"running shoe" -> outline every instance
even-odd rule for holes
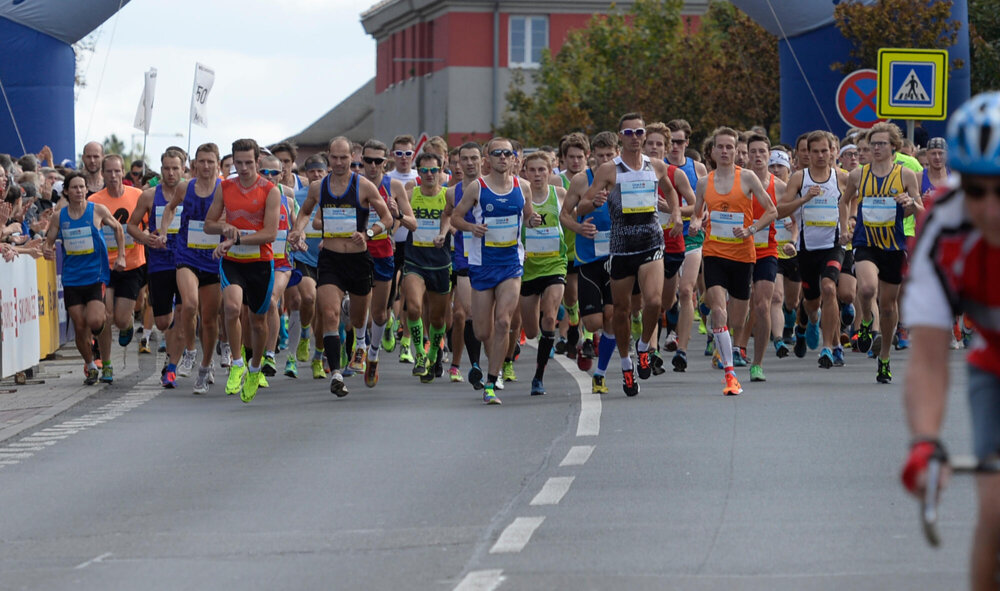
[[[678,350],[672,358],[673,372],[685,372],[688,364],[687,362],[686,351]]]
[[[725,376],[723,394],[728,396],[741,394],[743,390],[735,374],[727,372]]]
[[[411,371],[412,376],[421,377],[427,375],[429,371],[427,357],[424,355],[418,355]]]
[[[232,356],[230,347],[228,343],[224,342],[219,345],[217,350],[220,357],[220,366],[224,368],[230,367],[232,363]]]
[[[640,388],[635,379],[635,372],[634,368],[629,370],[623,370],[623,390],[627,397],[632,397],[638,395]]]
[[[443,376],[444,372],[444,367],[443,352],[439,352],[437,359],[433,365],[433,374],[435,378],[439,378]]]
[[[306,337],[300,338],[299,342],[296,348],[295,357],[298,362],[307,362],[309,359],[310,342],[307,335]]]
[[[260,388],[269,388],[270,386],[266,376],[262,373],[261,373],[258,384],[259,389]]]
[[[99,370],[95,367],[86,369],[86,377],[84,383],[85,385],[90,386],[95,384],[99,381],[100,374]]]
[[[313,359],[311,363],[311,367],[313,379],[323,379],[327,376],[321,359]]]
[[[746,357],[745,352],[742,347],[733,347],[733,363],[734,367],[744,367],[748,365],[748,361]]]
[[[637,352],[638,364],[638,371],[637,371],[639,378],[644,380],[650,378],[652,369],[650,358],[650,353],[647,349],[646,351]]]
[[[875,357],[879,356],[883,345],[883,341],[881,333],[877,332],[873,332],[872,344],[869,350],[870,354]]]
[[[468,373],[468,381],[476,391],[484,388],[483,373],[478,364],[472,364]]]
[[[401,363],[414,363],[415,360],[413,354],[411,353],[409,345],[401,342],[400,344],[401,348],[400,352],[399,361]]]
[[[749,370],[751,382],[762,382],[767,381],[761,365],[751,365]]]
[[[483,403],[489,405],[501,405],[502,403],[500,399],[495,395],[494,389],[491,385],[487,384],[484,389],[483,396]]]
[[[450,382],[454,383],[458,383],[465,382],[458,367],[454,366],[451,366],[448,371],[449,377]]]
[[[168,366],[165,371],[161,374],[161,387],[168,389],[172,389],[176,387],[176,375],[175,371]]]
[[[503,375],[499,376],[498,376],[497,380],[495,383],[495,389],[501,391],[505,389],[504,380],[502,376]]]
[[[567,345],[567,339],[564,337],[559,337],[557,341],[555,342],[554,347],[554,352],[557,354],[562,354],[566,353]]]
[[[667,337],[664,345],[664,349],[669,352],[674,352],[678,349],[677,338],[677,333],[674,331],[670,331]]]
[[[243,387],[246,374],[246,365],[231,365],[225,391],[227,395],[233,395],[241,392]]]
[[[149,336],[143,336],[139,342],[139,346],[138,350],[139,354],[151,354],[152,352],[149,346]]]
[[[788,346],[785,343],[783,339],[778,338],[774,340],[774,345],[777,358],[786,358],[790,353]]]
[[[282,315],[279,319],[279,327],[278,340],[276,344],[277,351],[282,351],[287,349],[288,341],[288,318],[286,315]]]
[[[291,378],[298,378],[297,367],[297,363],[294,355],[290,355],[287,357],[284,369],[284,375]]]
[[[433,382],[436,376],[434,368],[435,367],[431,366],[427,368],[427,372],[423,375],[419,377],[420,382],[425,384]]]
[[[504,362],[502,370],[502,378],[504,382],[517,382],[517,377],[514,370],[513,362]]]
[[[260,380],[264,377],[262,371],[249,371],[240,393],[240,398],[242,402],[247,403],[251,402],[255,397],[260,386]]]
[[[342,374],[338,371],[334,371],[331,376],[330,387],[330,392],[334,394],[339,398],[346,396],[349,392],[344,382]]]
[[[844,367],[845,363],[844,354],[844,350],[842,346],[840,347],[835,347],[833,350],[833,367]]]
[[[265,376],[270,377],[275,376],[277,373],[276,364],[273,356],[265,355],[262,360],[261,371]]]
[[[592,368],[593,362],[593,358],[584,357],[581,353],[579,345],[576,350],[577,350],[577,355],[574,355],[578,369],[584,372],[588,372]]]
[[[652,374],[655,376],[661,375],[665,372],[663,359],[660,354],[659,350],[651,350]]]
[[[109,364],[107,364],[102,367],[101,371],[100,382],[109,384],[113,383],[113,367]]]
[[[194,368],[196,352],[185,350],[182,355],[180,362],[177,366],[177,375],[181,377],[186,377],[190,376]]]
[[[193,389],[193,394],[206,394],[209,390],[209,381],[211,377],[212,367],[199,367],[197,377]]]
[[[349,369],[356,373],[364,373],[365,369],[366,355],[366,351],[361,347],[357,347],[354,352],[353,358],[348,365]]]
[[[127,329],[119,332],[118,341],[120,346],[125,347],[133,340],[134,330],[131,326]]]
[[[878,362],[878,367],[876,379],[878,383],[886,384],[891,383],[892,377],[890,369],[889,360],[883,360],[879,357]]]
[[[391,323],[386,328],[383,333],[381,347],[385,351],[391,353],[395,348],[396,342],[395,330],[392,330]]]
[[[714,339],[713,337],[709,337],[706,344],[704,355],[707,356],[713,356],[715,352]]]
[[[829,369],[833,367],[834,363],[833,353],[832,353],[831,349],[824,347],[821,352],[818,359],[818,363],[819,367],[825,369]]]
[[[862,320],[857,336],[857,350],[863,353],[867,353],[872,348],[873,342],[873,335],[871,329],[871,323],[866,323]]]
[[[721,356],[718,351],[714,351],[712,355],[711,362],[711,366],[716,369],[722,370],[724,368]]]
[[[364,380],[366,387],[371,388],[375,387],[377,384],[379,379],[378,364],[378,360],[371,360],[370,358],[367,362],[364,375]]]
[[[807,339],[803,330],[797,325],[794,330],[795,334],[795,342],[793,350],[796,357],[800,358],[804,358],[807,352]]]
[[[805,335],[806,339],[806,343],[809,350],[814,350],[819,347],[821,335],[819,321],[815,322],[808,322]]]
[[[846,304],[841,307],[841,316],[842,330],[847,330],[848,332],[853,325],[855,318],[855,308],[853,304]]]
[[[897,327],[896,337],[894,345],[896,350],[904,350],[909,348],[909,339],[908,330],[901,325]]]
[[[587,339],[583,341],[578,357],[579,356],[589,359],[593,359],[596,355],[593,339]]]
[[[602,375],[594,375],[592,378],[592,393],[597,394],[604,394],[610,392],[605,382],[605,377]]]
[[[539,395],[543,395],[546,393],[544,388],[543,381],[536,378],[532,380],[531,387],[530,395],[535,396]]]

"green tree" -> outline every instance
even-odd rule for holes
[[[971,83],[971,91],[973,95],[986,91],[1000,89],[1000,9],[997,0],[969,0]]]
[[[834,18],[839,30],[853,45],[849,60],[832,64],[831,68],[846,74],[862,68],[878,69],[878,49],[888,47],[932,49],[946,49],[954,45],[961,27],[959,23],[950,20],[953,0],[880,0],[873,4],[862,4],[856,0],[846,0],[834,7]],[[963,68],[962,60],[953,60],[952,68]]]

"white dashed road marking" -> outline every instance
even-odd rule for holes
[[[504,530],[495,544],[490,550],[490,554],[505,553],[513,553],[520,552],[530,540],[534,532],[544,521],[545,517],[518,517],[509,525]]]
[[[585,464],[594,450],[595,446],[591,445],[584,446],[573,446],[559,465],[560,467],[571,466],[577,466]]]
[[[572,476],[568,477],[551,477],[529,504],[533,506],[544,505],[553,505],[558,504],[563,497],[568,491],[575,477]]]
[[[502,569],[492,569],[490,570],[481,570],[469,572],[455,588],[455,591],[495,591],[505,579],[502,575]]]

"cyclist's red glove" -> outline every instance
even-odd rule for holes
[[[929,461],[935,457],[943,462],[947,462],[947,452],[939,441],[931,439],[922,439],[914,442],[911,446],[909,457],[903,467],[901,474],[901,482],[909,492],[917,492],[919,477],[927,468]]]

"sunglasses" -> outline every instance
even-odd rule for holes
[[[506,149],[495,149],[490,152],[490,156],[497,157],[511,157],[516,153],[512,150]]]
[[[362,159],[364,163],[369,164],[381,165],[385,162],[385,158],[373,157],[363,157]]]
[[[397,150],[393,153],[398,157],[409,157],[413,156],[414,152],[411,150]]]
[[[442,169],[439,167],[430,167],[432,168],[424,167],[418,168],[418,173],[423,174],[436,174]]]
[[[261,169],[259,172],[260,175],[270,177],[279,176],[282,172],[281,170]]]
[[[361,162],[353,162],[350,164],[350,168],[355,169],[353,168],[357,168],[359,169],[363,167],[363,163]]]
[[[645,132],[645,128],[638,128],[634,129],[624,129],[619,132],[626,137],[640,137],[644,136]]]
[[[674,145],[682,145],[684,144],[688,141],[684,139],[671,139],[670,142]]]

